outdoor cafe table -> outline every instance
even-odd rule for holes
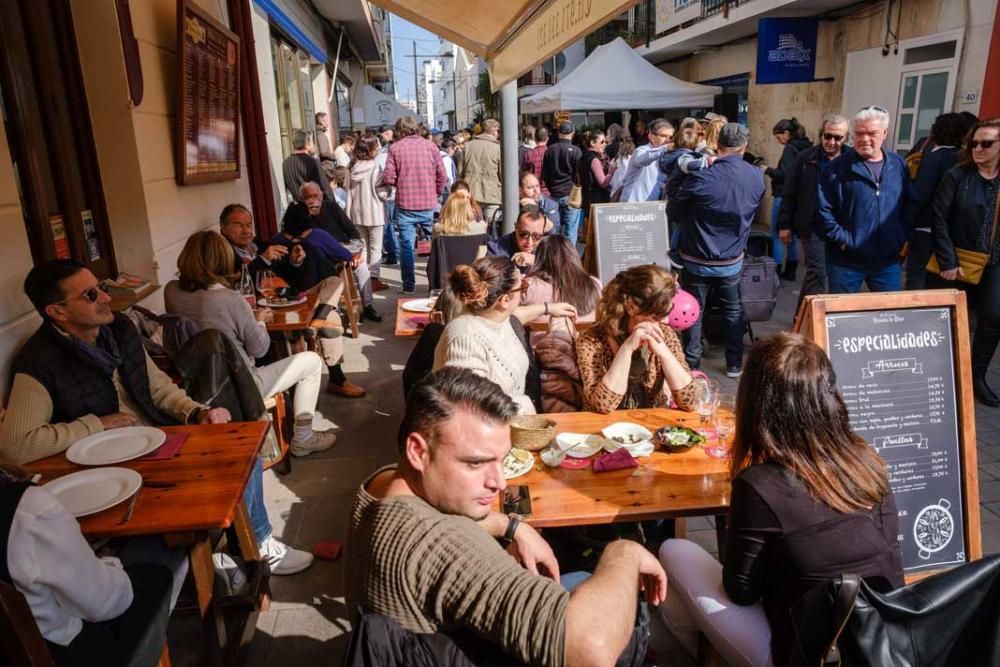
[[[397,302],[395,326],[395,336],[402,337],[420,336],[425,326],[430,320],[430,313],[415,313],[404,310],[403,305],[408,302],[422,300],[426,299],[423,297],[414,297],[412,298],[398,298]]]
[[[89,539],[127,537],[145,535],[162,535],[169,546],[187,547],[201,616],[207,632],[208,649],[220,653],[226,645],[226,631],[220,607],[213,604],[214,571],[209,531],[235,526],[243,558],[249,562],[260,560],[243,499],[243,492],[264,440],[269,422],[255,421],[213,425],[163,427],[166,434],[187,433],[188,437],[178,453],[169,460],[131,460],[114,465],[133,469],[142,475],[143,483],[131,517],[127,522],[122,522],[127,500],[107,510],[78,519],[83,533]],[[44,484],[64,475],[86,469],[69,461],[63,453],[23,466],[31,473],[41,474],[40,483]],[[245,622],[240,644],[249,640],[256,622],[256,611],[252,611]]]
[[[588,525],[707,515],[727,515],[730,493],[729,459],[710,458],[701,447],[696,446],[682,453],[668,453],[658,450],[648,457],[637,458],[638,468],[596,473],[591,468],[571,469],[546,466],[535,452],[536,464],[528,474],[507,481],[509,485],[527,485],[531,496],[532,515],[526,519],[535,528]],[[668,409],[644,409],[612,412],[606,415],[590,412],[544,414],[556,422],[556,433],[568,432],[598,435],[603,428],[617,422],[634,422],[654,431],[662,426],[675,425],[699,428],[699,417],[695,413]]]

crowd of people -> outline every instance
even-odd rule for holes
[[[302,457],[333,447],[337,436],[315,426],[324,369],[328,392],[350,400],[367,392],[344,374],[341,299],[347,275],[358,285],[365,320],[382,321],[372,294],[386,289],[381,267],[400,264],[400,295],[415,294],[417,239],[487,235],[481,256],[452,270],[402,375],[407,404],[398,436],[399,462],[372,474],[359,489],[352,512],[348,550],[348,601],[392,622],[381,629],[407,655],[406,633],[466,632],[463,650],[488,657],[492,646],[528,664],[642,664],[649,604],[658,605],[669,628],[694,655],[701,633],[727,661],[759,665],[790,663],[794,640],[787,609],[809,588],[849,568],[888,589],[903,585],[896,510],[884,463],[851,428],[825,352],[802,336],[781,333],[756,343],[745,360],[741,281],[750,232],[771,182],[771,251],[784,279],[795,279],[800,249],[806,267],[800,295],[902,289],[970,283],[977,321],[971,356],[975,396],[988,406],[1000,406],[985,377],[1000,337],[1000,250],[1000,121],[944,113],[907,158],[883,148],[890,128],[887,110],[871,105],[852,115],[826,115],[814,146],[796,118],[782,119],[772,128],[782,156],[773,168],[747,154],[748,129],[717,115],[673,123],[664,119],[577,133],[573,123],[520,128],[520,203],[513,232],[495,233],[501,202],[500,124],[486,118],[475,133],[430,131],[409,118],[368,133],[345,134],[331,146],[325,114],[317,114],[318,148],[310,132],[296,129],[282,170],[287,197],[281,228],[269,241],[258,237],[250,209],[235,203],[221,210],[218,227],[188,237],[164,296],[166,312],[190,323],[192,335],[217,331],[263,401],[293,388],[291,454]],[[196,401],[152,361],[132,320],[113,311],[97,277],[77,261],[55,260],[32,268],[23,287],[43,323],[13,360],[11,390],[0,437],[0,521],[13,535],[4,572],[25,594],[54,655],[84,656],[96,646],[130,655],[155,651],[121,628],[150,627],[161,638],[187,562],[164,544],[120,547],[117,560],[96,559],[73,518],[17,467],[63,451],[83,437],[127,425],[224,424],[244,408]],[[726,375],[739,379],[728,543],[720,564],[690,541],[667,539],[657,555],[626,539],[606,546],[593,572],[562,574],[554,551],[535,529],[491,508],[505,487],[501,463],[511,446],[509,425],[514,416],[550,411],[553,398],[568,410],[597,412],[697,405],[705,313],[713,309],[724,326]],[[626,268],[603,285],[583,268],[578,242],[587,211],[594,204],[665,200],[675,261]],[[242,277],[255,284],[270,271],[296,292],[317,295],[309,325],[318,349],[270,361],[269,308],[252,306],[236,288]],[[256,460],[244,496],[255,540],[273,575],[290,575],[308,569],[314,556],[275,539],[263,500],[262,465]],[[74,579],[40,574],[41,562],[73,561]],[[742,615],[714,615],[704,601],[744,608]],[[526,325],[547,322],[549,333],[531,334]]]

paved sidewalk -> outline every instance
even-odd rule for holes
[[[344,370],[354,382],[369,389],[364,399],[345,399],[323,393],[319,409],[339,427],[337,444],[329,451],[293,460],[292,473],[283,477],[268,472],[265,477],[265,497],[276,535],[289,544],[309,550],[318,541],[344,539],[351,504],[356,488],[373,470],[396,460],[396,432],[403,408],[401,370],[417,338],[397,338],[393,335],[396,292],[392,290],[376,294],[376,307],[384,316],[383,323],[364,322],[359,339],[346,339]],[[270,610],[261,614],[248,663],[256,667],[283,667],[320,664],[340,665],[350,628],[344,598],[344,559],[333,563],[318,561],[309,571],[292,577],[271,578],[273,598]],[[977,406],[977,423],[983,543],[985,553],[1000,553],[1000,411]],[[798,286],[784,282],[773,321],[753,326],[757,336],[790,329]],[[658,622],[653,623],[653,641],[660,665],[691,665]],[[716,553],[715,534],[711,519],[697,518],[688,521],[688,537]],[[726,378],[721,348],[708,350],[702,369],[735,393],[737,381]],[[176,665],[196,664],[190,648],[197,646],[196,637],[188,635],[176,649],[172,646]],[[383,279],[395,287],[399,284],[397,267],[383,268]],[[1000,387],[1000,363],[995,362],[989,377],[994,387]],[[427,284],[418,268],[418,286]]]

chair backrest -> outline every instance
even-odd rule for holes
[[[21,593],[6,583],[0,582],[0,656],[2,664],[12,667],[54,667],[54,663],[43,638],[39,631],[27,601]]]
[[[441,289],[444,279],[457,266],[463,264],[471,264],[479,256],[481,247],[487,245],[487,237],[484,233],[479,235],[449,236],[440,235],[435,238],[432,245],[431,253],[427,266],[428,281],[430,289]]]

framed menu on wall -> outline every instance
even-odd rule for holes
[[[178,95],[176,149],[176,177],[179,184],[189,185],[240,178],[239,143],[239,65],[239,37],[190,0],[178,0]]]

